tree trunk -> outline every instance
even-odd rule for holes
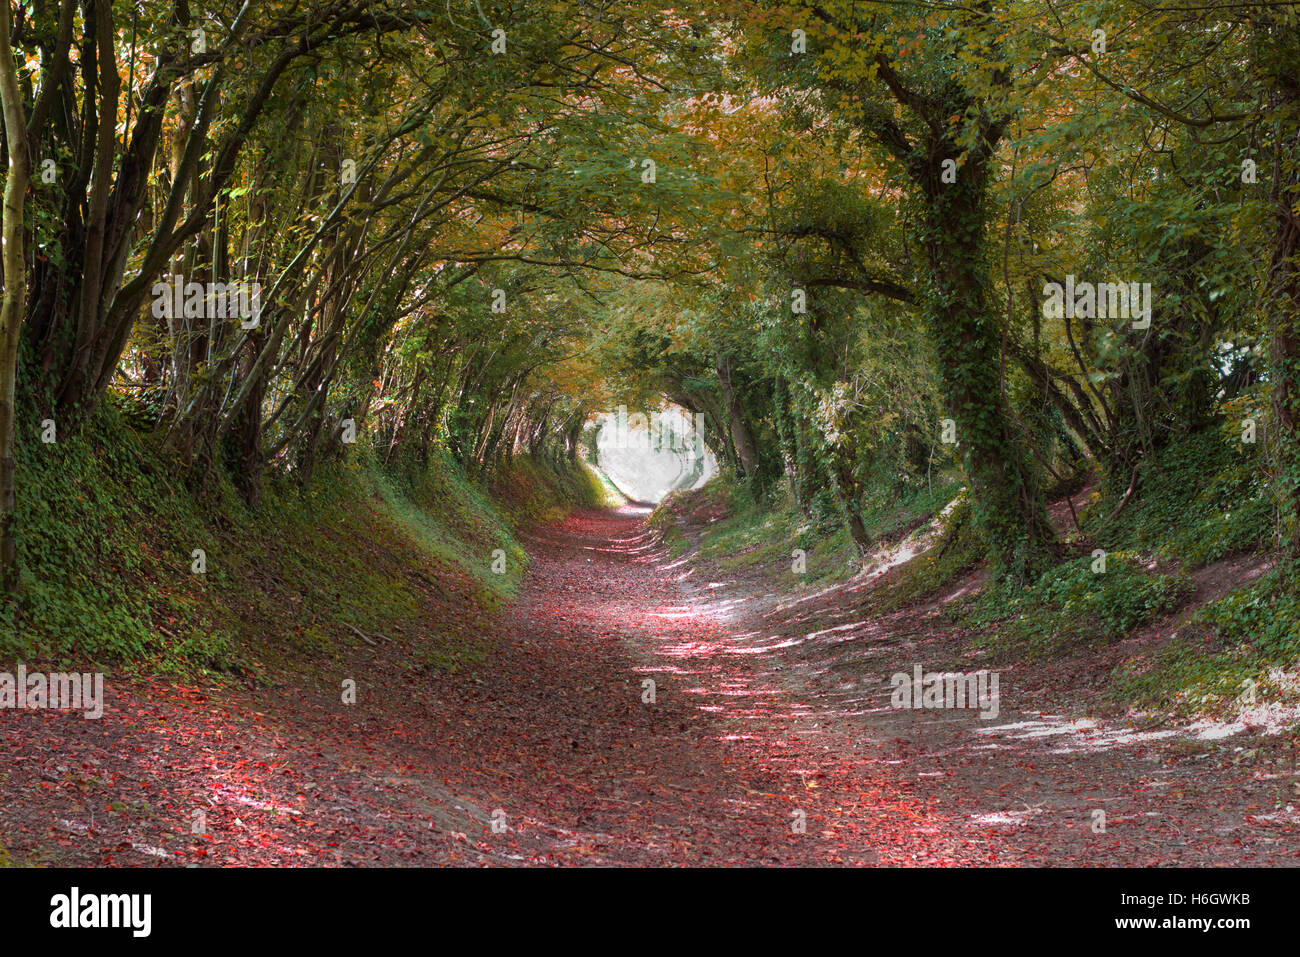
[[[10,5],[6,2],[0,12],[0,98],[8,150],[8,167],[3,200],[3,298],[0,302],[0,584],[7,593],[17,591],[19,578],[16,535],[16,489],[15,404],[19,338],[26,302],[25,204],[31,173],[25,114],[10,39],[12,29]]]
[[[1296,168],[1295,151],[1300,144],[1300,136],[1293,130],[1277,147],[1281,154],[1272,199],[1277,220],[1269,271],[1268,298],[1271,373],[1274,380],[1271,399],[1278,433],[1276,449],[1277,461],[1276,491],[1284,518],[1284,550],[1291,559],[1300,559],[1300,267],[1297,263],[1300,246],[1300,170]],[[1283,91],[1292,103],[1300,103],[1300,86],[1292,79],[1293,89]]]
[[[733,384],[730,357],[719,355],[715,364],[732,442],[744,477],[751,479],[757,478],[757,455],[751,433],[745,420],[743,410]]]
[[[954,422],[977,517],[1000,571],[1023,583],[1032,580],[1055,560],[1055,535],[1046,514],[1037,479],[1021,439],[1012,426],[1000,384],[1001,332],[988,303],[989,280],[983,246],[988,216],[986,205],[988,157],[972,150],[955,183],[942,183],[940,158],[961,152],[954,149],[931,150],[920,177],[927,200],[923,241],[930,271],[930,289],[922,307],[937,350],[946,403]]]

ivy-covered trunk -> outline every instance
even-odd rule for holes
[[[1275,188],[1274,203],[1277,219],[1269,277],[1270,355],[1273,376],[1272,405],[1278,432],[1276,447],[1277,463],[1277,493],[1285,521],[1289,526],[1289,538],[1285,543],[1286,552],[1293,559],[1300,560],[1300,269],[1297,265],[1300,245],[1300,168],[1292,152],[1281,160],[1286,165]],[[1289,146],[1293,151],[1300,143],[1300,136],[1293,135]],[[1294,95],[1300,101],[1300,89]]]
[[[918,170],[926,201],[922,240],[927,256],[930,281],[921,307],[937,352],[944,393],[972,493],[975,512],[994,558],[1003,573],[1020,582],[1032,581],[1055,560],[1055,535],[1048,521],[1036,475],[1024,443],[1011,424],[1001,385],[1001,333],[989,302],[989,276],[984,246],[986,229],[988,158],[971,154],[953,182],[944,184],[940,157]],[[960,155],[955,149],[930,153],[932,157]]]
[[[773,390],[773,420],[775,425],[785,473],[797,506],[806,517],[811,514],[808,484],[805,474],[800,465],[797,437],[798,423],[792,420],[791,396],[789,387],[783,376],[777,376]]]

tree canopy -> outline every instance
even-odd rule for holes
[[[1297,555],[1300,500],[1300,165],[1300,16],[1293,5],[1264,2],[756,2],[696,0],[667,8],[632,0],[420,2],[416,0],[138,0],[28,0],[2,5],[9,42],[0,58],[5,143],[4,296],[0,319],[0,564],[10,588],[18,585],[14,442],[39,442],[42,429],[76,430],[110,403],[166,447],[195,488],[223,470],[253,502],[269,469],[308,481],[319,463],[364,450],[384,460],[426,461],[436,445],[480,475],[515,455],[573,455],[594,415],[622,403],[649,409],[667,400],[701,415],[717,458],[759,495],[784,482],[809,516],[844,527],[865,553],[874,542],[862,516],[871,504],[950,472],[961,476],[990,559],[1011,581],[1030,582],[1068,553],[1046,517],[1046,492],[1094,468],[1126,502],[1146,465],[1194,434],[1249,422],[1259,466],[1277,497],[1277,536]]]

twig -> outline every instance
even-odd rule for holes
[[[1134,492],[1136,485],[1140,463],[1134,467],[1130,485],[1118,506],[1105,520],[1099,527],[1103,528],[1109,525],[1120,513],[1128,503]]]
[[[344,625],[350,629],[366,642],[372,646],[378,647],[378,643],[374,641],[354,626],[345,622]]]

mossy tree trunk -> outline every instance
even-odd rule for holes
[[[1022,437],[1015,432],[1001,384],[1001,330],[989,302],[990,280],[984,246],[989,216],[987,198],[992,141],[987,139],[981,148],[969,151],[953,182],[944,182],[943,160],[962,155],[955,143],[943,142],[919,155],[911,167],[925,200],[922,240],[930,275],[921,309],[937,351],[945,399],[954,423],[977,518],[1000,571],[1018,581],[1031,581],[1056,560],[1056,537],[1047,517],[1037,477]]]

